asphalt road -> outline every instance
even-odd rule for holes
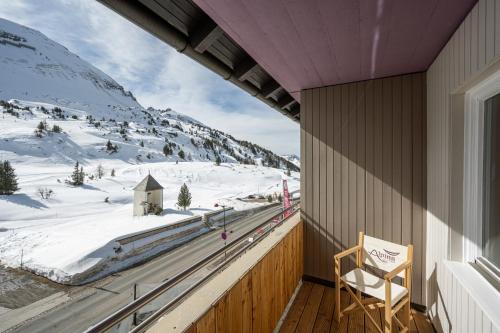
[[[64,303],[38,317],[26,322],[13,332],[69,332],[73,333],[82,332],[86,329],[133,300],[134,284],[156,284],[166,280],[216,249],[223,247],[224,243],[221,239],[221,230],[220,229],[199,237],[184,245],[155,258],[144,264],[118,273],[86,286],[73,288],[70,292],[70,301]],[[245,217],[227,226],[227,230],[231,231],[228,242],[249,231],[279,212],[280,207],[273,207],[269,209],[249,217]]]

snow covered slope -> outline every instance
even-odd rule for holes
[[[115,107],[141,109],[131,92],[127,91],[110,77],[69,51],[61,45],[49,39],[39,32],[34,30],[0,18],[0,99],[19,99],[50,103],[85,110],[106,110],[111,104]]]
[[[298,168],[300,168],[300,159],[297,155],[293,154],[288,154],[290,155],[282,155],[283,158],[290,162]]]
[[[37,121],[46,119],[61,122],[63,130],[74,126],[63,124],[78,121],[78,132],[84,133],[90,139],[83,142],[74,142],[76,149],[57,150],[57,157],[68,160],[102,157],[102,146],[109,140],[120,149],[111,157],[132,162],[176,160],[195,161],[215,161],[218,155],[222,162],[237,162],[247,164],[259,164],[280,168],[289,168],[298,171],[296,166],[272,152],[252,143],[238,140],[227,134],[210,128],[191,118],[171,110],[144,109],[135,99],[133,95],[107,75],[39,32],[0,18],[0,100],[14,100],[23,101],[16,106],[28,107],[30,112],[21,112],[20,119]],[[53,151],[44,151],[44,144],[40,150],[33,151],[34,156],[53,154]],[[14,109],[17,103],[6,107],[4,102],[4,109]],[[57,107],[62,110],[56,113],[52,111]],[[9,144],[8,151],[14,146]]]
[[[22,267],[61,283],[71,283],[76,275],[81,275],[111,260],[115,260],[114,266],[108,268],[107,274],[125,267],[117,259],[112,247],[113,240],[128,234],[156,227],[167,225],[194,215],[199,215],[215,209],[213,203],[220,202],[239,210],[254,207],[255,203],[248,203],[238,199],[254,193],[269,194],[280,191],[283,172],[277,169],[251,165],[225,164],[218,166],[211,162],[187,162],[183,163],[167,162],[132,165],[117,161],[102,161],[107,175],[99,180],[87,181],[85,185],[78,187],[68,185],[62,181],[72,169],[63,165],[23,164],[16,165],[22,191],[11,196],[0,196],[0,263],[12,267]],[[149,172],[164,186],[164,214],[160,216],[133,217],[133,189]],[[175,206],[180,185],[187,184],[192,194],[191,208],[187,211],[180,210]],[[41,199],[37,194],[38,188],[50,188],[54,194],[50,199]],[[293,172],[289,180],[290,191],[298,191],[298,173]],[[111,178],[109,171],[112,166],[116,169],[116,176]]]
[[[75,275],[90,271],[107,260],[115,260],[113,249],[109,245],[113,240],[127,234],[176,222],[190,215],[197,215],[214,209],[214,203],[221,202],[236,209],[250,208],[260,204],[239,200],[253,194],[267,195],[281,192],[281,179],[288,178],[290,192],[297,191],[299,186],[298,168],[286,159],[252,143],[236,139],[230,135],[208,127],[194,119],[172,110],[145,109],[121,86],[111,78],[37,31],[0,19],[0,160],[9,160],[18,175],[20,190],[11,196],[0,196],[0,264],[27,269],[59,282],[69,283]],[[133,187],[150,172],[165,187],[163,215],[137,218],[132,217]],[[179,189],[184,182],[188,185],[192,194],[191,210],[179,211],[175,205]],[[84,169],[86,180],[82,187],[66,183],[77,160]],[[98,180],[96,169],[100,165],[105,175]],[[52,190],[51,198],[41,197],[40,192]],[[284,174],[288,167],[292,171],[289,177]]]

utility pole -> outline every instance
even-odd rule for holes
[[[223,210],[223,219],[224,231],[226,234],[226,223],[225,212],[225,208],[227,208],[223,205],[222,204]],[[225,247],[226,245],[226,239],[225,241]]]
[[[134,302],[137,298],[137,283],[134,283],[133,294],[133,296]],[[137,318],[137,312],[134,312],[133,315],[133,325],[136,326],[138,325]]]
[[[225,216],[226,206],[224,205],[220,205],[217,203],[216,202],[215,207],[222,207],[223,211],[223,232],[221,236],[224,241],[224,248],[226,248],[227,244],[227,235],[226,224],[226,220]],[[226,258],[226,252],[225,250],[224,254],[225,260]]]
[[[224,240],[224,248],[226,248],[227,244],[227,235],[226,224],[225,213],[226,207],[225,205],[221,205],[221,206],[223,209],[223,223],[224,233],[225,237],[223,238]],[[226,258],[226,252],[225,250],[224,254],[225,260]]]

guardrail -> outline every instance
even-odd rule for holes
[[[204,222],[210,224],[212,219],[219,215],[223,216],[224,212],[227,214],[229,212],[234,210],[234,208],[232,207],[225,207],[225,208],[218,210],[206,213],[203,216]]]
[[[105,332],[125,319],[150,302],[157,298],[169,289],[199,269],[203,267],[211,261],[224,253],[230,248],[240,243],[277,218],[283,216],[287,211],[291,214],[286,218],[281,218],[280,221],[267,230],[252,242],[250,242],[230,256],[207,275],[195,283],[146,319],[129,332],[136,333],[143,332],[182,299],[218,272],[222,268],[250,248],[280,225],[289,217],[298,210],[299,202],[295,202],[294,205],[281,211],[249,231],[223,247],[213,252],[174,276],[146,294],[123,307],[100,322],[87,329],[84,333],[100,333]]]
[[[152,236],[160,233],[179,228],[202,221],[202,216],[193,216],[165,226],[158,227],[152,228],[147,230],[134,233],[123,237],[116,240],[121,245],[125,245],[132,242]]]

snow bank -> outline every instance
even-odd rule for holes
[[[72,165],[53,165],[48,161],[44,163],[40,162],[17,165],[16,171],[19,176],[21,191],[11,196],[0,196],[0,261],[0,263],[12,267],[22,267],[59,282],[70,283],[87,277],[98,268],[110,271],[126,267],[134,262],[123,260],[118,268],[104,265],[116,255],[114,247],[117,239],[138,232],[175,223],[188,217],[215,210],[215,203],[231,206],[236,210],[248,209],[262,204],[245,202],[238,199],[256,193],[269,194],[281,191],[282,171],[272,168],[234,164],[224,164],[217,166],[208,162],[186,162],[177,164],[172,162],[154,163],[142,165],[131,165],[114,161],[93,161],[84,166],[89,170],[101,162],[108,173],[103,179],[91,181],[81,187],[74,187],[59,181],[72,172]],[[132,217],[133,187],[149,172],[164,186],[164,216]],[[190,211],[179,211],[175,206],[179,189],[183,183],[187,183],[193,197]],[[55,196],[48,200],[42,200],[36,193],[38,187],[48,187],[54,190]],[[298,174],[289,178],[290,191],[298,190]],[[109,176],[110,167],[116,168],[116,177]],[[109,204],[103,201],[109,196]]]

